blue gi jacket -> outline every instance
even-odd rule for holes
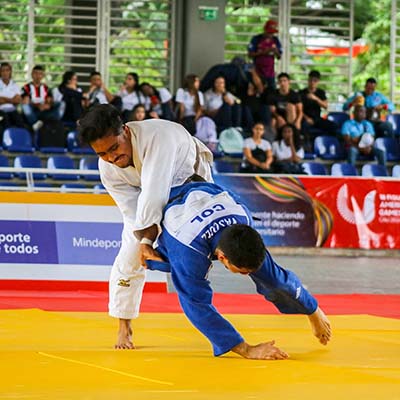
[[[212,265],[211,260],[218,243],[221,232],[224,228],[233,224],[253,224],[249,210],[235,199],[235,196],[217,185],[203,182],[196,182],[171,189],[170,201],[165,208],[162,223],[162,232],[159,237],[157,250],[169,263],[147,262],[149,269],[157,269],[171,272],[171,277],[178,294],[179,300],[184,312],[194,326],[202,332],[211,342],[215,356],[222,355],[244,340],[232,325],[222,317],[212,304],[212,290],[206,276]],[[283,269],[273,262],[271,255],[267,251],[264,265],[256,272],[249,275],[255,283],[258,292],[274,303],[281,312],[311,314],[317,309],[317,302],[302,286],[296,275]]]

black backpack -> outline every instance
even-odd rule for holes
[[[66,147],[66,138],[64,130],[64,126],[62,122],[58,120],[45,120],[43,126],[39,129],[38,138],[38,143],[39,147]]]

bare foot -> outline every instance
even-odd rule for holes
[[[114,346],[115,349],[134,349],[135,347],[132,340],[132,332],[133,334],[130,324],[130,320],[124,320],[120,319],[120,323],[118,335],[116,344]]]
[[[331,337],[331,328],[330,323],[328,319],[322,310],[318,307],[316,311],[312,314],[308,316],[312,329],[313,333],[319,340],[321,344],[326,345],[329,341]]]

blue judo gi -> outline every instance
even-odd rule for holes
[[[208,272],[212,265],[212,258],[222,232],[224,228],[234,224],[246,224],[252,226],[252,218],[248,209],[236,199],[234,195],[214,183],[196,182],[172,188],[169,202],[165,208],[162,223],[162,232],[157,240],[157,250],[167,262],[147,261],[148,268],[170,272],[173,283],[177,291],[180,303],[184,312],[194,326],[202,332],[212,343],[214,355],[219,356],[229,351],[244,340],[237,330],[211,305],[213,292],[207,278]],[[254,282],[258,292],[275,305],[282,313],[295,314],[311,314],[317,310],[317,301],[302,285],[298,277],[292,272],[284,269],[274,262],[269,252],[266,249],[266,257],[260,269],[248,275]]]

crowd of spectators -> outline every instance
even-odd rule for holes
[[[253,60],[250,64],[237,57],[230,63],[213,66],[202,79],[194,74],[188,74],[174,95],[165,87],[155,87],[147,82],[141,82],[138,73],[128,72],[119,90],[115,94],[106,87],[99,72],[94,71],[90,74],[87,92],[79,87],[77,73],[66,70],[59,85],[51,90],[44,81],[45,71],[44,66],[36,65],[31,72],[32,80],[21,88],[12,80],[12,64],[4,62],[0,65],[0,135],[9,126],[25,127],[35,136],[47,121],[60,120],[66,131],[75,129],[77,122],[84,111],[96,104],[111,103],[120,111],[124,121],[138,121],[148,118],[162,118],[175,121],[185,126],[188,131],[203,141],[214,151],[218,151],[218,140],[221,132],[234,128],[244,139],[241,171],[246,172],[268,172],[303,173],[301,163],[306,152],[312,151],[314,138],[321,135],[336,136],[345,148],[349,163],[354,165],[359,155],[376,157],[380,165],[386,165],[386,152],[373,146],[376,137],[395,137],[392,125],[384,119],[384,114],[394,112],[394,106],[388,99],[376,90],[377,81],[370,77],[366,82],[364,90],[353,93],[343,105],[343,110],[354,117],[341,125],[326,118],[328,103],[326,91],[319,87],[321,75],[316,69],[309,72],[307,87],[297,91],[292,88],[290,74],[282,72],[275,78],[275,60],[280,58],[283,50],[276,34],[278,30],[276,22],[269,20],[265,24],[263,33],[253,37],[248,47],[248,56]]]

